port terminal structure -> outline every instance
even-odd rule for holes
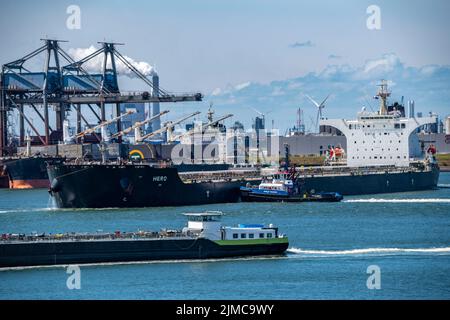
[[[84,112],[88,109],[92,112],[100,124],[106,122],[105,105],[115,106],[115,116],[120,117],[120,103],[153,103],[159,110],[159,103],[172,102],[202,101],[202,93],[193,93],[173,94],[159,87],[159,76],[154,72],[150,78],[141,72],[123,55],[116,48],[121,43],[99,42],[101,48],[76,62],[59,44],[67,41],[51,39],[41,39],[45,43],[37,49],[19,59],[2,65],[0,81],[0,156],[8,156],[13,155],[17,146],[22,147],[26,145],[25,122],[33,133],[32,140],[33,145],[47,146],[57,144],[63,140],[63,127],[67,112],[75,110],[77,116],[76,129],[76,136],[82,132],[82,123],[88,124]],[[144,82],[148,87],[148,91],[125,92],[120,90],[118,83],[118,75],[116,67],[118,62],[126,66],[132,74]],[[8,115],[14,110],[18,111],[19,125],[19,141],[13,146]],[[38,72],[29,70],[24,63],[39,55],[44,56],[44,69]],[[90,73],[86,71],[86,65],[90,60],[103,55],[102,70],[98,73]],[[38,120],[43,122],[44,133],[39,132],[33,120],[26,113],[26,108],[35,112]],[[53,109],[55,113],[55,126],[49,124],[49,113]],[[119,133],[123,130],[120,119],[115,122]],[[97,142],[101,142],[101,138],[96,134]]]

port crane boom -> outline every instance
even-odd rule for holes
[[[177,140],[185,136],[188,136],[194,134],[194,133],[199,131],[203,133],[208,127],[210,127],[214,126],[220,122],[233,116],[233,114],[228,114],[224,116],[223,116],[216,120],[212,122],[209,122],[201,126],[200,130],[194,128],[185,133],[179,135],[170,140],[172,141]]]
[[[130,110],[125,113],[118,116],[110,120],[106,121],[103,122],[98,125],[81,132],[75,135],[75,138],[80,138],[86,135],[94,132],[99,129],[104,127],[121,119],[124,117],[129,115],[135,113],[134,111]]]
[[[149,123],[165,114],[169,113],[169,110],[165,110],[154,116],[145,120],[140,122],[136,122],[134,125],[112,135],[111,137],[114,138],[127,134],[134,130],[143,126]]]
[[[136,142],[140,142],[166,131],[170,131],[174,126],[188,119],[201,113],[202,112],[197,111],[182,118],[172,122],[173,121],[169,121],[160,129],[148,134],[141,137],[139,138],[141,139],[136,139]]]

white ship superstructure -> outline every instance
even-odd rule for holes
[[[333,119],[321,119],[320,124],[334,127],[338,129],[345,135],[347,142],[347,166],[352,167],[383,166],[390,166],[405,167],[409,166],[412,159],[410,154],[411,146],[411,134],[420,127],[427,124],[436,123],[436,116],[404,118],[397,110],[388,112],[387,103],[387,98],[391,95],[387,88],[387,84],[384,80],[380,85],[380,89],[377,95],[381,101],[379,112],[369,112],[364,109],[358,113],[357,120]]]

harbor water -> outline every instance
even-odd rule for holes
[[[196,261],[175,261],[92,265],[80,266],[80,289],[69,289],[67,268],[63,266],[4,269],[0,270],[0,299],[450,299],[450,173],[441,173],[438,190],[416,192],[346,197],[341,203],[240,203],[185,207],[151,208],[144,209],[60,210],[54,208],[46,190],[0,190],[0,233],[53,233],[76,232],[158,230],[162,228],[179,229],[187,223],[181,213],[220,210],[226,214],[222,222],[227,225],[242,223],[273,223],[289,236],[290,246],[285,256]],[[375,267],[379,289],[367,284]]]

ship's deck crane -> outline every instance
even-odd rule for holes
[[[165,110],[154,116],[145,120],[140,122],[136,122],[134,125],[112,135],[111,137],[114,138],[124,135],[125,135],[136,129],[137,129],[151,122],[165,114],[169,113],[169,110]]]
[[[135,111],[130,110],[125,113],[113,118],[113,119],[100,123],[100,124],[81,132],[75,135],[75,138],[80,138],[88,134],[95,132],[95,131],[104,127],[121,119],[124,117],[129,115],[135,113]]]
[[[164,126],[160,129],[148,134],[141,137],[136,137],[136,142],[141,142],[147,139],[164,132],[168,130],[168,136],[170,139],[172,129],[178,124],[188,119],[201,113],[202,112],[197,111],[182,118],[175,121],[170,121],[166,122]],[[173,140],[169,139],[167,140],[171,141]]]
[[[211,122],[209,122],[201,126],[200,130],[196,128],[194,128],[185,133],[178,135],[172,138],[171,141],[174,141],[179,139],[185,136],[189,136],[199,131],[201,131],[203,134],[208,127],[212,127],[219,123],[220,122],[233,116],[233,114],[228,114],[224,116],[223,116],[216,120]]]

